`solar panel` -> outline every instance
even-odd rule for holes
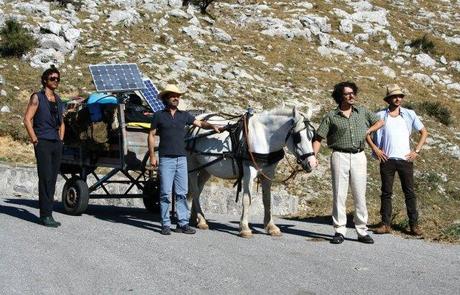
[[[146,79],[143,81],[145,85],[145,89],[141,90],[141,93],[144,98],[147,102],[153,111],[156,112],[164,109],[165,107],[163,103],[159,98],[159,93],[157,89],[150,79]]]
[[[145,88],[138,66],[133,63],[131,64],[108,64],[90,65],[89,69],[93,78],[94,83],[98,92],[119,92],[139,90]]]

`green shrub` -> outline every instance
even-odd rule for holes
[[[191,3],[199,6],[202,14],[207,14],[207,9],[213,1],[214,2],[216,1],[214,0],[183,0],[182,5],[185,6],[189,5],[189,3]]]
[[[28,52],[37,46],[37,41],[30,32],[27,31],[20,23],[13,19],[8,19],[5,23],[4,27],[0,31],[1,40],[0,47],[0,55],[9,57],[12,56],[19,57]]]
[[[438,102],[422,102],[419,104],[419,108],[426,113],[431,116],[436,118],[443,124],[447,126],[453,123],[451,112],[447,107]]]
[[[455,224],[442,231],[442,236],[443,234],[446,238],[450,238],[456,240],[460,240],[460,224]]]
[[[427,34],[426,33],[423,37],[415,39],[409,44],[409,46],[425,53],[429,53],[434,54],[435,52],[435,43],[429,38]]]

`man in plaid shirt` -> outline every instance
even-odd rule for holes
[[[358,241],[369,244],[375,243],[367,232],[367,224],[368,216],[365,196],[367,180],[367,161],[364,151],[366,136],[382,127],[385,122],[364,107],[355,105],[358,88],[354,82],[341,82],[334,86],[332,96],[338,106],[325,115],[318,129],[313,145],[315,156],[319,152],[322,138],[326,138],[328,147],[332,149],[331,160],[331,166],[333,197],[333,208],[332,215],[335,234],[330,243],[337,244],[343,243],[346,232],[346,201],[349,185],[351,188],[355,206],[354,221],[358,237]]]

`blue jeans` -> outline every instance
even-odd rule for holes
[[[159,160],[160,195],[160,209],[162,222],[162,226],[171,226],[171,222],[170,217],[169,210],[174,184],[174,188],[176,199],[176,210],[178,221],[178,225],[182,227],[183,226],[188,225],[189,221],[190,209],[187,203],[186,196],[188,192],[188,179],[187,160],[185,156],[180,156],[176,157],[160,157]]]

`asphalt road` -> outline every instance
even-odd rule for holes
[[[69,216],[62,213],[62,208],[58,204],[54,215],[63,225],[56,230],[37,225],[38,201],[5,196],[0,198],[0,294],[283,294],[460,294],[460,246],[431,243],[422,240],[406,239],[390,235],[374,236],[376,243],[372,245],[358,243],[354,231],[350,228],[347,241],[340,245],[329,244],[332,231],[325,218],[316,218],[304,221],[296,221],[278,218],[277,223],[284,234],[279,239],[264,235],[261,218],[254,218],[253,228],[256,234],[250,240],[238,237],[238,217],[218,215],[208,216],[211,221],[209,231],[198,231],[196,235],[174,234],[170,236],[159,235],[160,226],[158,218],[139,208],[125,208],[90,204],[88,211],[82,216]]]

